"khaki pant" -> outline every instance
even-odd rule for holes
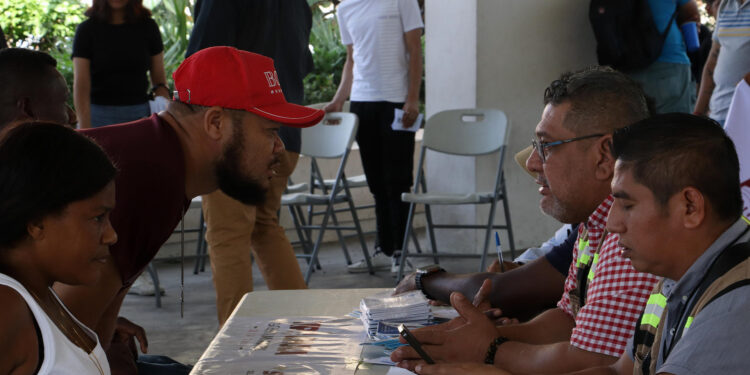
[[[224,323],[244,294],[253,290],[251,250],[269,289],[305,289],[306,286],[292,247],[278,221],[277,212],[280,206],[280,198],[285,189],[289,175],[293,172],[299,157],[298,153],[284,151],[280,158],[281,163],[276,176],[272,178],[266,201],[263,205],[255,206],[245,205],[218,191],[203,196],[203,210],[207,226],[206,238],[209,248],[210,261],[216,293],[217,312],[220,325]]]

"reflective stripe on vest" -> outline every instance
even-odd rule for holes
[[[655,293],[650,296],[645,307],[643,316],[640,325],[649,325],[655,328],[657,328],[660,322],[661,317],[666,307],[667,299],[662,293]],[[694,317],[690,315],[686,320],[683,331],[683,335],[686,333],[692,324]]]
[[[649,298],[646,305],[643,316],[641,320],[641,325],[649,325],[655,328],[657,328],[660,322],[660,320],[666,306],[667,299],[663,294],[659,293],[653,293]]]
[[[589,263],[590,259],[590,255],[586,252],[585,251],[589,246],[589,241],[590,240],[587,239],[583,240],[579,240],[579,257],[576,264],[577,268],[582,268]]]
[[[686,321],[683,331],[682,335],[684,336],[685,335],[692,324],[693,320],[693,316],[689,316]]]

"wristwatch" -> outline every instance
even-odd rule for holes
[[[434,298],[427,293],[422,282],[422,278],[432,274],[444,272],[446,271],[443,268],[436,264],[418,268],[415,275],[415,285],[416,289],[421,291],[426,298],[435,300]]]

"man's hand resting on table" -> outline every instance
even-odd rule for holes
[[[417,290],[415,281],[416,273],[417,272],[413,272],[403,278],[395,288],[393,295],[396,295],[412,291]],[[447,306],[447,304],[443,302],[435,300],[429,300],[429,304],[435,306]]]
[[[416,272],[412,272],[404,277],[398,284],[395,288],[393,295],[396,295],[412,291],[417,290],[415,280]]]
[[[501,309],[491,307],[489,296],[492,290],[491,279],[486,279],[476,294],[473,299],[474,306],[476,306],[487,315],[490,319],[494,320],[496,325],[518,324],[518,320],[502,316],[502,312]],[[416,272],[406,276],[396,287],[393,296],[411,291],[416,290],[415,279]],[[445,306],[448,305],[440,301],[433,300],[429,300],[429,303],[434,306]]]
[[[504,317],[501,309],[497,308],[492,308],[489,298],[489,296],[492,291],[492,279],[485,279],[473,299],[472,304],[485,314],[485,315],[497,325],[504,325],[517,324],[519,323],[518,319],[512,318]]]
[[[414,337],[421,342],[424,350],[435,360],[441,362],[470,362],[483,363],[489,345],[498,335],[494,323],[479,309],[460,293],[454,292],[451,296],[451,304],[458,312],[460,316],[444,324],[422,328],[413,331]],[[412,370],[419,364],[425,364],[411,346],[404,346],[395,350],[390,357],[400,367]]]

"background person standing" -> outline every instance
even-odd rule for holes
[[[420,38],[424,26],[417,0],[346,0],[339,5],[337,13],[342,43],[346,46],[347,56],[338,90],[331,102],[323,109],[327,112],[340,111],[348,97],[351,101],[350,110],[359,117],[359,125],[356,139],[359,146],[362,163],[369,187],[375,201],[377,234],[376,250],[372,258],[372,264],[375,269],[393,268],[391,258],[403,240],[409,205],[401,202],[401,193],[409,191],[413,178],[414,133],[407,131],[395,131],[391,129],[395,109],[404,109],[403,126],[408,127],[413,125],[419,113],[419,95],[422,76],[422,55]],[[348,266],[348,272],[368,272],[367,264],[363,260]]]
[[[167,86],[163,58],[163,45],[160,32],[148,9],[142,6],[142,0],[94,0],[92,5],[85,13],[89,18],[77,27],[73,47],[74,81],[74,101],[80,129],[133,121],[149,115],[147,71],[150,76],[152,87],[151,91],[156,95],[170,98],[170,92]]]
[[[700,18],[697,6],[694,0],[648,0],[656,27],[659,31],[666,34],[661,52],[657,60],[646,68],[628,73],[629,76],[641,84],[647,95],[654,99],[655,113],[683,112],[690,113],[695,101],[695,90],[692,81],[690,60],[687,54],[686,45],[679,26],[686,22],[698,22]],[[674,21],[670,21],[674,15]]]
[[[723,0],[719,6],[711,50],[705,64],[697,101],[693,113],[697,115],[708,115],[713,119],[723,125],[725,121],[736,86],[750,70],[750,15],[750,3],[746,0]]]

